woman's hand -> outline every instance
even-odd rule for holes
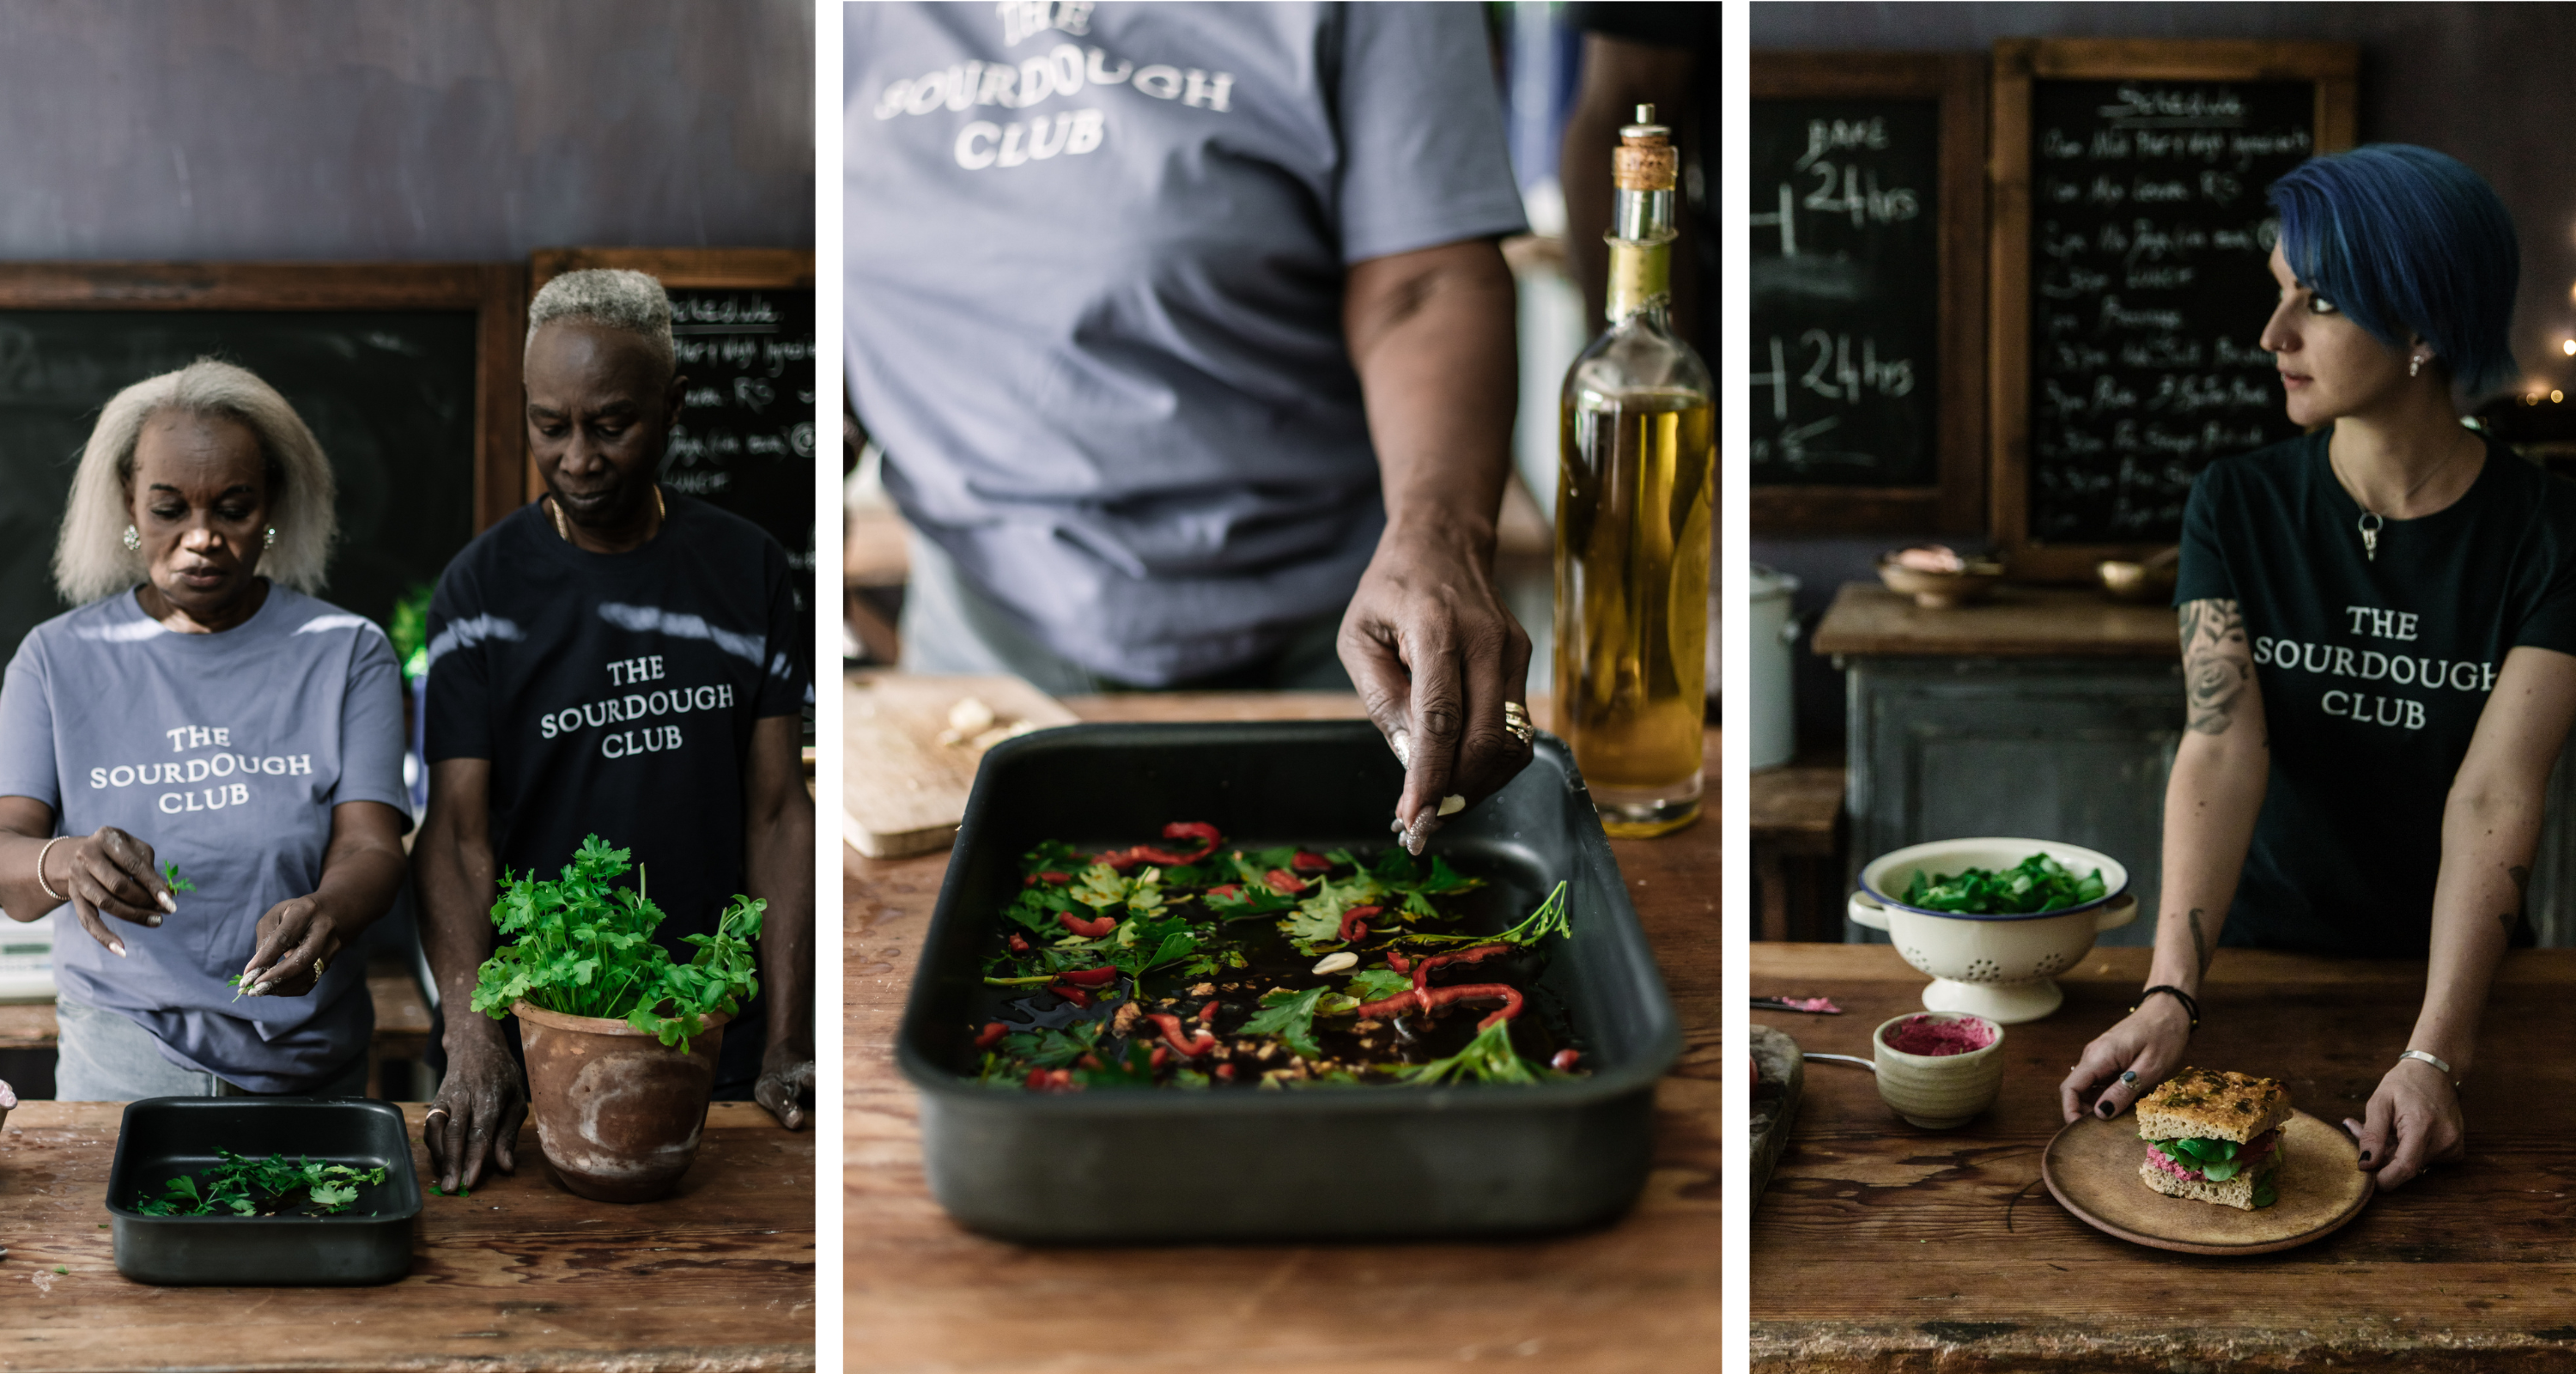
[[[81,925],[100,944],[122,958],[127,952],[121,939],[104,923],[103,914],[146,927],[160,927],[165,913],[176,912],[176,904],[157,867],[152,847],[119,828],[102,827],[90,836],[66,838],[55,844],[51,853],[39,853],[46,870],[40,874],[53,890],[66,894]]]
[[[771,1044],[766,1051],[761,1073],[754,1087],[754,1097],[787,1131],[801,1130],[806,1123],[810,1111],[802,1100],[816,1089],[816,1058],[810,1044],[800,1045],[781,1042]]]
[[[2064,1121],[2072,1123],[2085,1111],[2083,1097],[2099,1084],[2110,1083],[2091,1106],[2103,1118],[2113,1118],[2181,1066],[2192,1029],[2188,1013],[2169,995],[2149,998],[2142,1006],[2089,1043],[2078,1062],[2059,1086]]]
[[[2346,1118],[2343,1124],[2357,1136],[2361,1147],[2358,1167],[2375,1173],[2379,1189],[2395,1188],[2417,1176],[2430,1161],[2457,1159],[2465,1152],[2464,1120],[2455,1086],[2438,1070],[2420,1060],[2403,1059],[2387,1073],[2367,1103],[2365,1123]]]
[[[273,906],[258,922],[256,950],[240,976],[240,987],[249,996],[303,996],[313,991],[328,960],[337,957],[344,944],[340,923],[316,896],[293,898]]]
[[[449,1021],[445,1043],[449,1067],[426,1114],[423,1135],[437,1188],[450,1195],[476,1187],[483,1177],[487,1163],[498,1173],[515,1173],[515,1150],[528,1104],[524,1075],[511,1055],[499,1025],[480,1013],[464,1012],[462,1019]]]
[[[1503,604],[1488,573],[1489,551],[1466,536],[1407,538],[1390,531],[1364,575],[1339,631],[1339,651],[1369,714],[1406,766],[1406,782],[1397,803],[1397,821],[1407,848],[1419,854],[1424,839],[1438,827],[1443,798],[1459,794],[1470,807],[1510,782],[1530,761],[1534,748],[1506,727],[1505,705],[1524,703],[1531,641]]]

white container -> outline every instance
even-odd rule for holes
[[[1926,1010],[1973,1013],[2004,1026],[2034,1021],[2057,1010],[2064,996],[2050,976],[2074,967],[2092,947],[2097,933],[2130,923],[2139,909],[2123,865],[2096,851],[2061,843],[2018,838],[1987,837],[1929,842],[1894,851],[1873,861],[1862,869],[1861,888],[1850,897],[1847,914],[1859,925],[1886,931],[1907,963],[1934,978],[1922,996]],[[2034,853],[2044,853],[2078,874],[2099,868],[2106,886],[2103,898],[2070,909],[2029,915],[1973,916],[1911,908],[1887,894],[1904,891],[1917,871],[1951,875],[1970,867],[1998,870],[2014,867]]]
[[[1748,708],[1744,717],[1749,735],[1749,768],[1760,769],[1786,764],[1795,755],[1796,741],[1793,686],[1794,638],[1793,596],[1801,586],[1797,578],[1754,564],[1748,577]]]
[[[25,924],[0,917],[0,1003],[25,1003],[52,1002],[56,996],[53,956],[56,917],[64,911],[60,908]]]

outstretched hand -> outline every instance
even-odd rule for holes
[[[2089,1109],[2105,1119],[2115,1117],[2181,1067],[2191,1032],[2190,1017],[2170,996],[2151,999],[2089,1043],[2060,1086],[2062,1118],[2070,1124]],[[2098,1087],[2104,1089],[2089,1104],[2083,1100]]]
[[[1370,717],[1407,767],[1392,826],[1413,854],[1439,825],[1442,802],[1453,794],[1471,807],[1510,782],[1531,759],[1533,747],[1505,728],[1505,703],[1525,703],[1530,638],[1504,607],[1490,574],[1489,552],[1462,532],[1438,530],[1408,536],[1391,529],[1382,540],[1341,625],[1338,650]]]
[[[2393,1189],[2418,1176],[2430,1162],[2456,1159],[2465,1153],[2465,1125],[2456,1087],[2438,1070],[2420,1060],[2403,1059],[2385,1075],[2366,1105],[2364,1122],[2346,1118],[2344,1124],[2360,1143],[2359,1168],[2375,1173],[2378,1188]]]

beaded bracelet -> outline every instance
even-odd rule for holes
[[[2129,1008],[2132,1013],[2136,1012],[2148,998],[2160,993],[2171,995],[2183,1005],[2189,1018],[2190,1028],[2196,1030],[2200,1023],[2200,1015],[2196,1001],[2191,995],[2172,985],[2156,985],[2143,989],[2138,1003]]]

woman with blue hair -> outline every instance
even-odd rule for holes
[[[2410,1034],[2352,1129],[2381,1187],[2397,1186],[2465,1141],[2457,1084],[2470,1070],[2485,993],[2508,943],[2529,938],[2520,916],[2550,772],[2576,711],[2576,491],[2461,422],[2459,400],[2514,376],[2506,339],[2519,261],[2512,223],[2490,186],[2457,160],[2418,146],[2374,145],[2306,162],[2270,190],[2280,229],[2269,262],[2280,296],[2261,336],[2304,437],[2212,464],[2197,480],[2185,516],[2178,600],[2188,712],[2164,807],[2161,912],[2149,985],[2130,1015],[2092,1042],[2060,1088],[2068,1121],[2085,1106],[2111,1117],[2179,1067],[2200,1012],[2194,996],[2218,944],[2429,960],[2425,997]]]

